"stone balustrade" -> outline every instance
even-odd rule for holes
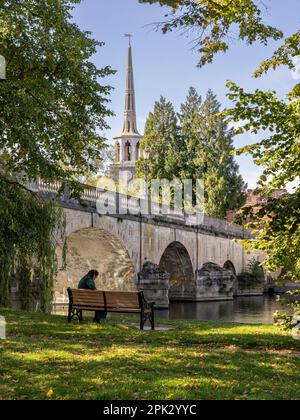
[[[117,192],[109,191],[91,186],[83,185],[84,189],[81,193],[81,199],[95,206],[98,200],[103,202],[108,201],[116,203],[116,214],[137,216],[140,215],[150,218],[158,218],[168,223],[177,223],[192,227],[199,227],[211,233],[216,232],[220,233],[224,235],[239,238],[250,237],[250,232],[244,230],[243,226],[238,225],[216,218],[200,215],[180,211],[150,200],[150,198],[141,198],[125,195]],[[57,194],[63,190],[64,185],[63,181],[58,181],[51,183],[47,183],[41,180],[36,181],[26,186],[33,191],[44,194]]]

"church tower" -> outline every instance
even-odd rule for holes
[[[128,180],[132,179],[135,173],[135,164],[140,156],[140,142],[142,138],[137,129],[136,113],[135,92],[134,86],[133,63],[132,58],[131,35],[124,35],[129,38],[128,55],[128,61],[126,77],[125,98],[125,103],[124,120],[122,132],[115,138],[116,144],[115,163],[111,166],[114,177],[117,179],[121,173],[127,173],[127,178]]]

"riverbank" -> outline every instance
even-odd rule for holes
[[[176,327],[169,331],[141,331],[128,325],[134,320],[111,317],[106,325],[93,325],[87,317],[85,324],[67,324],[65,317],[4,310],[0,310],[0,315],[5,316],[7,323],[7,340],[0,342],[1,361],[0,398],[5,399],[189,399],[300,399],[300,345],[278,327],[269,325],[244,325],[228,323],[160,320],[156,323]]]

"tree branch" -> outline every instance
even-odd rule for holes
[[[37,199],[41,200],[39,201],[44,201],[37,193],[31,190],[24,185],[20,183],[17,181],[10,180],[2,175],[0,175],[0,181],[23,190],[32,195]]]

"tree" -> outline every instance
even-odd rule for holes
[[[220,105],[216,97],[213,92],[209,89],[201,110],[201,134],[203,139],[205,168],[204,173],[205,199],[205,214],[220,218],[224,218],[228,210],[234,210],[240,207],[245,201],[245,185],[242,178],[239,174],[239,168],[234,158],[233,133],[228,127],[220,111]]]
[[[182,104],[179,115],[180,129],[181,138],[184,140],[184,150],[183,165],[180,172],[180,177],[183,179],[202,179],[205,168],[205,144],[202,133],[202,120],[201,116],[202,110],[202,99],[194,87],[190,87],[185,103]]]
[[[147,179],[165,179],[172,180],[179,173],[181,166],[182,150],[182,145],[180,141],[178,125],[178,120],[172,104],[162,96],[159,101],[155,103],[153,112],[150,113],[146,123],[144,136],[141,145],[141,151],[147,150],[149,157],[147,161]],[[145,177],[145,162],[143,158],[137,162],[137,177]]]
[[[269,25],[264,24],[262,18],[261,7],[263,3],[259,0],[181,0],[139,0],[140,3],[158,3],[162,6],[168,6],[173,9],[167,16],[167,20],[157,26],[165,33],[180,29],[186,33],[188,31],[196,34],[195,45],[201,55],[199,67],[212,62],[215,55],[220,52],[225,52],[229,49],[229,45],[231,38],[231,33],[239,29],[238,38],[247,43],[252,44],[257,41],[265,45],[267,44],[269,39],[279,40],[284,35],[281,31]]]
[[[99,161],[99,167],[98,165],[97,175],[96,175],[92,173],[87,173],[85,177],[81,178],[80,180],[83,184],[92,186],[97,187],[99,179],[103,176],[107,177],[111,177],[111,169],[110,165],[115,161],[115,146],[113,145],[109,145],[108,147],[102,150],[101,161]]]
[[[264,287],[265,279],[264,271],[263,270],[261,266],[259,261],[258,261],[254,258],[252,258],[247,265],[246,270],[237,275],[237,279],[238,287],[243,290],[243,289],[247,289],[260,286],[262,288]]]
[[[92,39],[89,33],[81,31],[72,21],[71,10],[81,0],[0,0],[0,52],[7,60],[7,79],[0,83],[0,287],[0,306],[9,304],[9,284],[12,276],[18,278],[23,309],[30,309],[32,299],[32,286],[35,275],[39,277],[37,299],[41,310],[48,312],[51,308],[53,283],[56,271],[56,260],[55,251],[57,243],[65,244],[65,222],[63,212],[54,201],[44,202],[36,195],[25,188],[26,181],[40,177],[46,181],[64,179],[73,186],[77,184],[78,177],[94,170],[100,159],[105,140],[96,130],[107,128],[106,119],[111,113],[108,109],[108,95],[111,88],[100,84],[99,80],[114,72],[108,67],[99,70],[89,60],[98,47],[104,45]]]
[[[105,139],[96,132],[107,128],[106,118],[112,114],[107,108],[108,96],[111,88],[100,84],[98,80],[113,73],[109,67],[98,69],[90,62],[90,58],[103,43],[93,40],[88,32],[83,32],[71,19],[71,11],[81,0],[62,0],[58,1],[42,0],[13,0],[0,2],[0,51],[7,61],[7,81],[0,83],[0,149],[7,168],[11,171],[21,173],[30,178],[41,176],[44,180],[63,179],[71,179],[84,173],[87,169],[93,171],[95,161],[100,158]]]
[[[250,131],[254,133],[263,132],[264,136],[263,140],[253,145],[240,149],[240,153],[248,152],[252,155],[257,165],[263,167],[263,173],[260,179],[258,191],[262,194],[269,195],[277,189],[286,189],[290,183],[295,186],[290,194],[285,194],[276,199],[270,199],[263,205],[258,213],[252,215],[251,227],[256,235],[254,239],[246,242],[247,249],[261,249],[266,253],[265,266],[272,271],[276,268],[282,268],[285,272],[285,277],[296,282],[300,282],[300,187],[299,181],[300,163],[300,83],[296,83],[292,91],[287,95],[288,99],[282,100],[277,98],[276,92],[265,92],[257,90],[253,93],[249,93],[232,83],[228,83],[230,90],[229,96],[235,103],[235,107],[227,112],[234,121],[243,120],[248,122],[238,130],[239,132]],[[294,59],[300,55],[300,30],[292,36],[286,39],[284,44],[279,48],[269,60],[264,61],[255,73],[256,77],[281,65],[285,65],[292,69],[294,68]],[[290,304],[296,309],[296,314],[300,315],[300,290],[292,292],[296,298]],[[292,325],[291,321],[292,317],[284,316],[288,327]]]
[[[56,272],[57,264],[55,250],[59,242],[63,249],[63,263],[65,259],[66,248],[65,235],[65,219],[63,210],[53,201],[44,202],[39,196],[23,187],[16,178],[7,173],[3,173],[3,166],[0,165],[0,291],[0,307],[9,306],[9,287],[12,276],[18,280],[22,309],[33,309],[33,298],[43,312],[51,311],[52,301],[53,282]],[[39,279],[34,297],[32,288],[35,274]]]
[[[228,210],[233,210],[241,206],[245,200],[243,180],[238,173],[239,168],[234,159],[233,155],[234,149],[233,144],[232,133],[228,128],[223,116],[220,114],[220,106],[215,95],[210,89],[203,104],[195,88],[191,87],[186,101],[181,107],[181,111],[179,115],[181,130],[181,136],[185,144],[185,155],[183,160],[184,164],[180,173],[181,179],[204,179],[205,195],[205,213],[208,215],[221,218],[225,217]]]
[[[220,105],[212,91],[208,92],[205,102],[203,103],[195,88],[191,87],[185,103],[181,107],[180,113],[176,115],[173,106],[163,98],[155,104],[154,112],[150,114],[146,124],[145,136],[142,142],[142,149],[148,151],[149,157],[147,163],[142,159],[137,163],[137,176],[143,176],[146,169],[148,179],[167,179],[171,181],[177,179],[184,180],[188,179],[194,181],[194,198],[197,179],[204,180],[206,204],[205,211],[207,215],[224,218],[227,211],[235,209],[244,203],[244,183],[238,172],[238,166],[234,160],[233,151],[232,133],[228,128],[220,111]]]

